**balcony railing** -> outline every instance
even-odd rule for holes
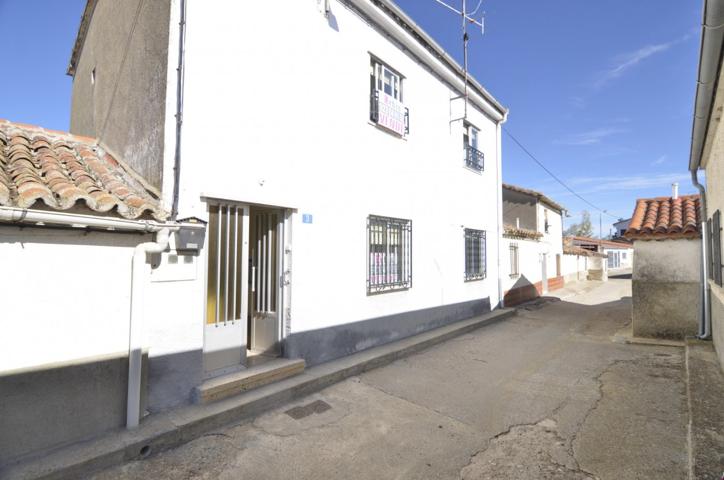
[[[480,151],[473,147],[469,145],[465,145],[465,160],[466,164],[469,168],[481,171],[484,169],[484,154]]]

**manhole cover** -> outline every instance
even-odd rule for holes
[[[294,407],[284,412],[292,418],[296,420],[306,417],[315,413],[320,414],[332,408],[329,404],[321,400],[317,400],[313,402],[306,405]]]

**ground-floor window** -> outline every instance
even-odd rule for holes
[[[368,248],[367,288],[368,294],[410,288],[412,284],[411,243],[411,220],[369,215],[367,225]]]
[[[484,279],[486,276],[486,232],[481,230],[465,229],[465,281]]]
[[[516,277],[520,275],[519,268],[519,248],[517,243],[511,243],[509,247],[510,259],[510,277]]]

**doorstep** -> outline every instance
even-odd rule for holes
[[[287,402],[320,390],[347,378],[390,363],[455,337],[515,315],[515,309],[503,308],[487,314],[460,321],[393,342],[366,350],[315,366],[293,376],[242,393],[205,404],[195,404],[148,416],[136,430],[118,430],[98,438],[52,451],[44,456],[0,469],[0,477],[4,479],[46,479],[79,478],[91,473],[126,461],[143,458],[149,455],[181,445],[213,430],[234,422],[247,421],[253,417]]]
[[[262,386],[294,376],[303,372],[305,368],[305,361],[301,359],[294,359],[276,358],[233,373],[209,379],[194,389],[194,398],[197,403],[204,404],[230,397]]]

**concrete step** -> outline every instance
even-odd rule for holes
[[[219,400],[278,381],[294,376],[303,372],[305,368],[305,361],[301,359],[284,359],[280,358],[271,360],[265,362],[240,371],[210,379],[195,389],[195,395],[196,403],[205,404]]]

